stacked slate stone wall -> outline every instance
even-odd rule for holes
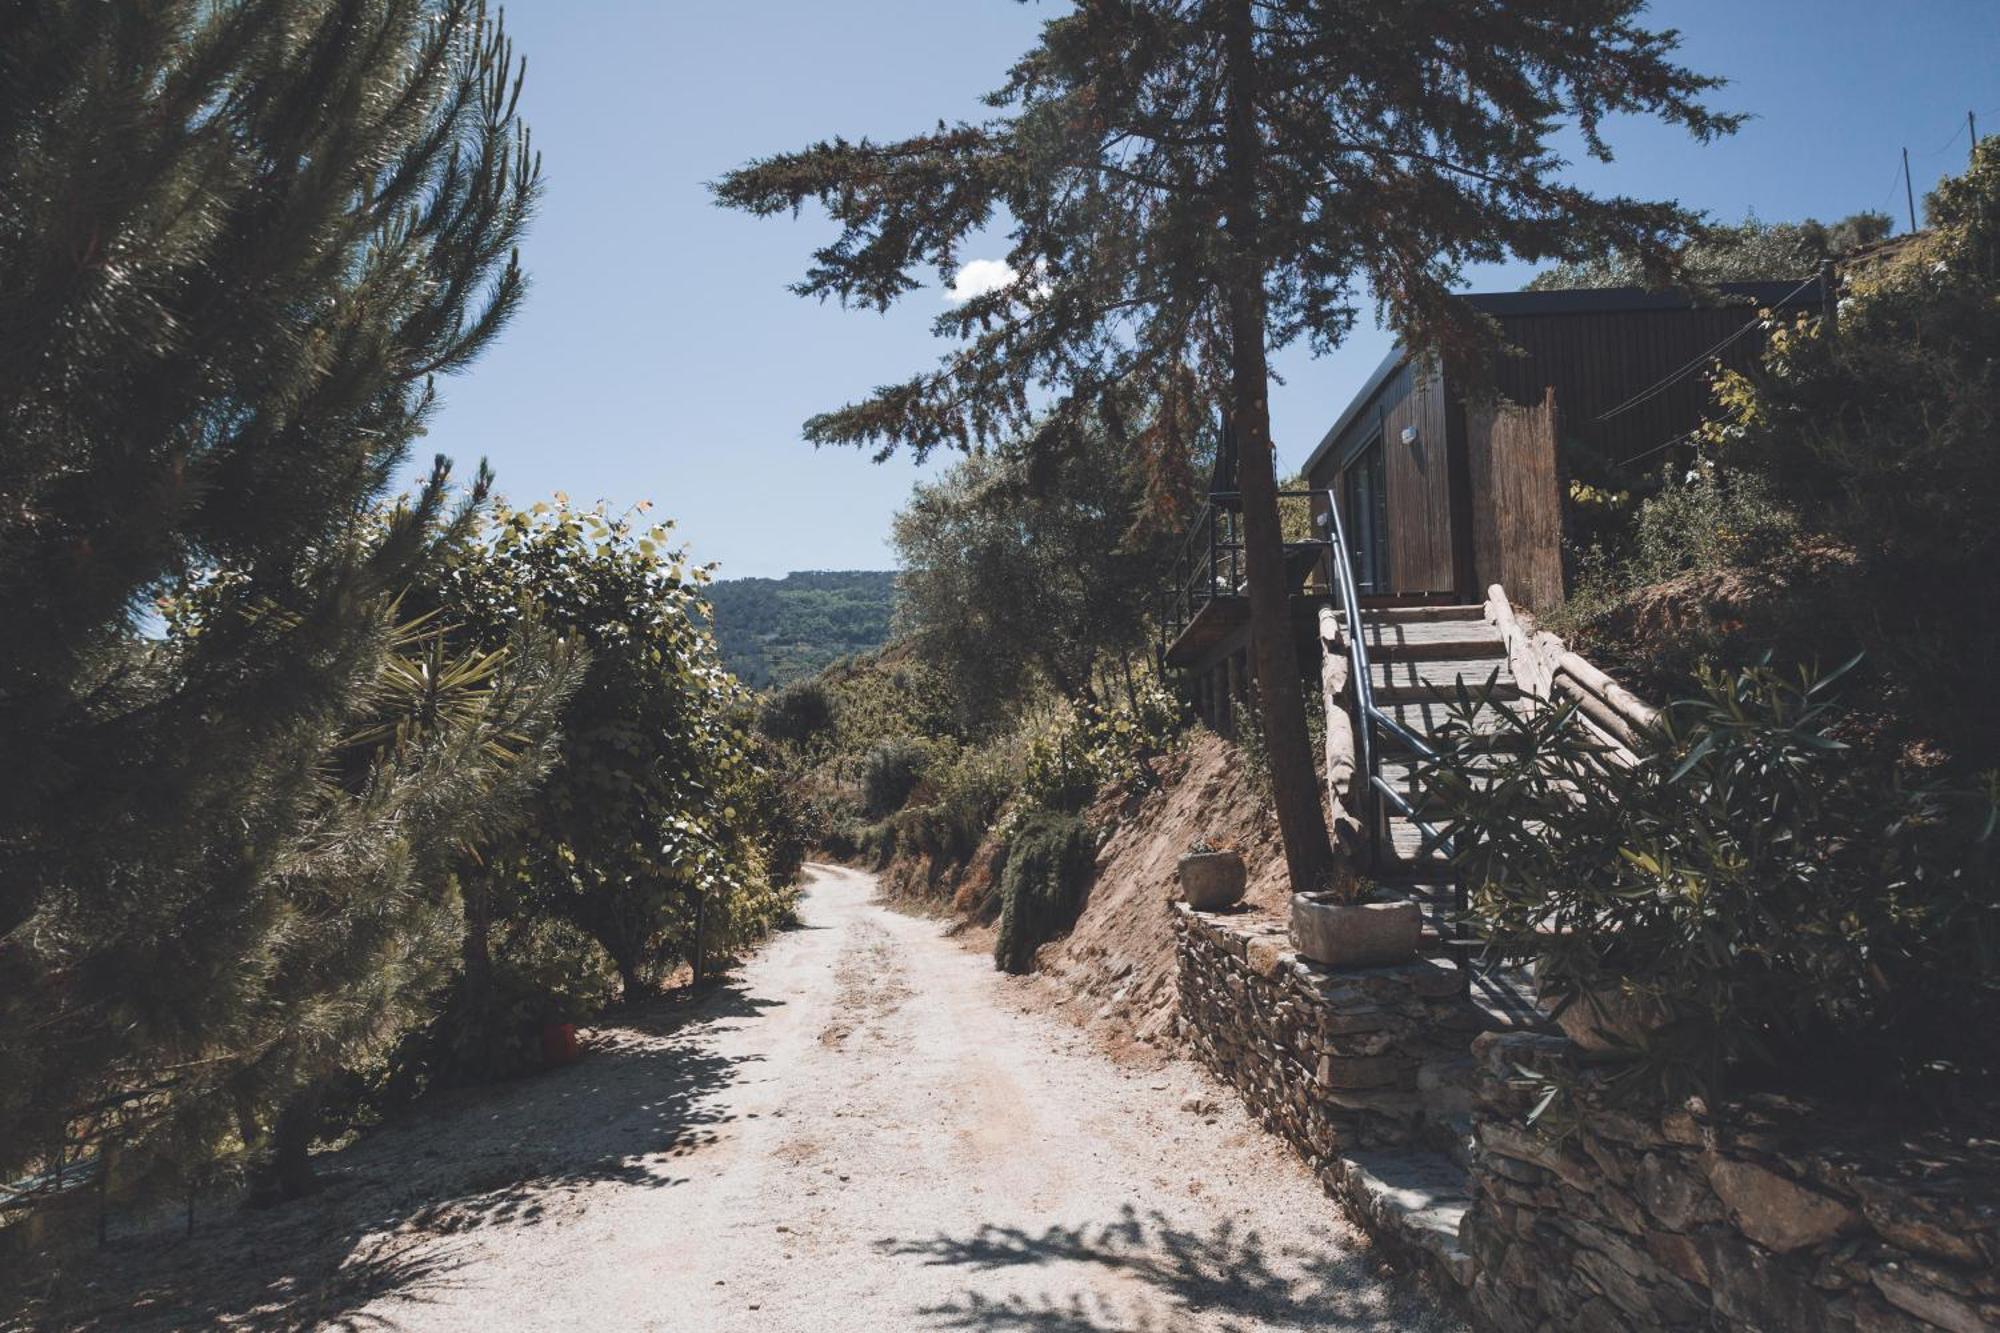
[[[1953,1330],[1958,1333],[2000,1329],[2000,1144],[1974,1139],[1917,1139],[1850,1122],[1789,1098],[1753,1096],[1712,1115],[1697,1101],[1663,1116],[1635,1116],[1613,1108],[1572,1045],[1555,1037],[1496,1033],[1478,1039],[1472,1207],[1460,1235],[1476,1266],[1472,1297],[1476,1326],[1508,1333],[1538,1329]],[[1523,1069],[1560,1081],[1567,1091],[1547,1130],[1527,1126],[1527,1112],[1546,1088]]]
[[[1487,1021],[1463,996],[1459,975],[1451,965],[1426,961],[1378,969],[1332,972],[1297,956],[1284,923],[1199,912],[1181,903],[1177,907],[1178,977],[1182,1034],[1205,1064],[1238,1089],[1260,1121],[1292,1142],[1315,1165],[1348,1150],[1407,1145],[1447,1134],[1454,1108],[1461,1120],[1470,1112],[1469,1042]],[[1460,1089],[1455,1100],[1446,1085]]]
[[[2000,1333],[2000,1141],[1909,1135],[1843,1119],[1800,1100],[1751,1096],[1711,1114],[1698,1102],[1650,1116],[1618,1110],[1577,1048],[1557,1036],[1482,1031],[1487,1018],[1462,997],[1452,967],[1436,964],[1336,973],[1298,958],[1281,923],[1177,909],[1180,1033],[1202,1061],[1236,1087],[1257,1119],[1291,1142],[1327,1187],[1381,1243],[1444,1280],[1440,1291],[1466,1293],[1475,1329],[1512,1333],[1548,1330],[1851,1330],[1855,1333]],[[1531,1126],[1528,1113],[1554,1080],[1566,1090],[1558,1106]],[[1443,1159],[1457,1181],[1389,1175]]]
[[[1456,1159],[1470,1130],[1472,1067],[1467,1043],[1488,1021],[1465,997],[1455,968],[1426,961],[1390,968],[1335,972],[1299,958],[1282,923],[1198,912],[1177,905],[1179,1032],[1201,1060],[1239,1091],[1253,1116],[1292,1144],[1327,1189],[1385,1251],[1434,1276],[1439,1293],[1460,1301],[1473,1277],[1471,1260],[1458,1243],[1458,1222],[1468,1204],[1466,1172]]]

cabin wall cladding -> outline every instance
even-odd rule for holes
[[[2000,1152],[1993,1146],[1901,1141],[1857,1128],[1844,1133],[1837,1120],[1789,1098],[1750,1098],[1710,1117],[1698,1101],[1663,1117],[1638,1117],[1607,1107],[1568,1043],[1552,1037],[1496,1033],[1478,1038],[1472,1208],[1459,1235],[1476,1268],[1472,1291],[1475,1327],[1513,1333],[1550,1328],[1916,1331],[2000,1329]],[[1575,1092],[1550,1134],[1527,1128],[1524,1117],[1542,1089],[1523,1070],[1553,1075]]]

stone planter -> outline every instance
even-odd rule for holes
[[[1422,925],[1421,906],[1409,900],[1347,904],[1333,900],[1329,894],[1294,894],[1291,911],[1291,938],[1296,949],[1304,958],[1331,968],[1355,969],[1388,966],[1409,961],[1417,952]]]
[[[1235,905],[1245,895],[1246,869],[1242,856],[1234,850],[1185,854],[1177,862],[1182,899],[1198,911],[1216,911]]]
[[[1581,1050],[1598,1054],[1636,1048],[1644,1038],[1665,1026],[1671,1015],[1664,1005],[1651,997],[1633,996],[1615,984],[1577,994],[1553,1016],[1565,1036]],[[1558,1002],[1546,995],[1537,996],[1544,1009],[1556,1009]]]

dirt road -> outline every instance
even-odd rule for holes
[[[435,1108],[340,1155],[327,1194],[190,1241],[139,1246],[127,1259],[162,1267],[148,1307],[160,1323],[468,1330],[921,1330],[1282,1330],[1430,1327],[1421,1299],[1387,1284],[1305,1171],[1196,1068],[1179,1062],[1149,1073],[1115,1066],[1067,1023],[1026,1006],[1022,986],[940,935],[940,925],[876,905],[870,876],[816,867],[799,928],[776,939],[688,1020],[605,1030],[583,1064]]]

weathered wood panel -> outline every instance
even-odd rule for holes
[[[1637,457],[1639,468],[1657,467],[1660,460],[1652,451],[1690,430],[1708,410],[1716,363],[1737,371],[1751,367],[1764,342],[1754,331],[1736,340],[1679,382],[1603,421],[1599,418],[1758,320],[1755,307],[1732,306],[1681,310],[1512,316],[1501,319],[1506,340],[1525,355],[1500,356],[1494,364],[1498,389],[1514,403],[1532,405],[1541,401],[1544,390],[1552,385],[1561,396],[1564,430],[1614,465]]]
[[[1383,421],[1388,561],[1387,591],[1402,594],[1447,593],[1455,592],[1454,523],[1448,442],[1445,388],[1441,375],[1419,373],[1410,393],[1387,408]],[[1406,443],[1403,432],[1414,426],[1416,438]]]
[[[1554,389],[1546,390],[1538,407],[1504,404],[1467,411],[1466,428],[1472,503],[1474,561],[1478,586],[1498,584],[1530,610],[1547,612],[1560,604],[1564,595],[1561,551],[1562,509],[1557,455],[1558,413]]]

